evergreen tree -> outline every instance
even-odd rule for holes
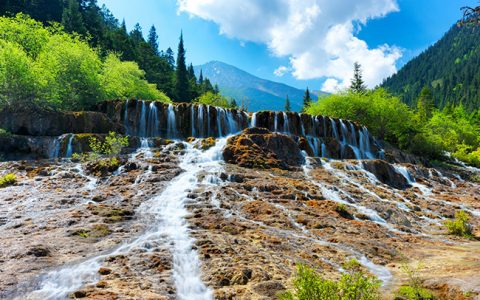
[[[214,92],[215,94],[219,94],[220,92],[220,90],[218,84],[215,84],[214,88]]]
[[[130,35],[133,40],[136,44],[140,44],[140,42],[144,41],[142,30],[142,29],[139,23],[136,23],[133,30],[131,31]]]
[[[421,91],[418,99],[417,106],[417,113],[419,117],[420,120],[424,122],[428,121],[432,116],[433,111],[434,107],[434,101],[431,90],[426,86],[424,86]]]
[[[311,98],[310,92],[308,86],[305,92],[305,94],[303,98],[303,107],[302,111],[305,111],[308,107],[310,104],[312,99]],[[287,97],[288,99],[288,96]]]
[[[203,85],[204,81],[203,75],[203,71],[201,70],[200,69],[199,80],[199,84],[202,85]]]
[[[156,55],[159,55],[159,53],[158,36],[156,30],[156,29],[154,25],[151,26],[148,37],[148,43],[150,46],[154,51]]]
[[[176,64],[177,62],[176,69],[175,94],[176,96],[175,100],[178,102],[191,102],[190,93],[189,87],[190,87],[188,76],[188,73],[185,61],[185,56],[186,52],[184,48],[183,32],[180,37],[180,41],[178,46],[178,50]]]
[[[354,74],[352,79],[351,82],[350,90],[354,93],[363,93],[366,91],[366,87],[362,76],[361,66],[358,62],[354,62]]]
[[[170,65],[172,66],[172,69],[175,65],[175,61],[174,54],[173,50],[169,47],[166,51],[165,56],[165,58],[169,64]]]
[[[62,24],[67,32],[76,32],[80,34],[85,34],[86,30],[83,21],[82,14],[80,13],[78,1],[76,0],[67,0],[62,16]]]
[[[286,97],[285,106],[285,110],[286,112],[290,112],[291,111],[291,107],[290,102],[288,95]]]

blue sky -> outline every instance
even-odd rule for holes
[[[146,34],[152,24],[156,25],[161,50],[170,47],[176,52],[179,34],[183,30],[187,52],[187,60],[197,65],[213,60],[219,60],[236,66],[260,77],[288,84],[303,89],[308,86],[312,89],[330,90],[344,86],[348,80],[352,59],[363,62],[368,84],[373,86],[439,39],[461,16],[460,6],[473,5],[478,1],[468,0],[340,0],[335,1],[319,0],[273,0],[269,1],[257,0],[136,0],[99,0],[99,4],[105,4],[119,20],[125,19],[130,30],[138,21]]]

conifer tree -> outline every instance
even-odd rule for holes
[[[62,18],[62,24],[67,32],[76,32],[80,34],[85,34],[86,30],[84,25],[82,16],[79,9],[79,5],[77,0],[69,0],[64,4],[66,5],[63,11]]]
[[[417,112],[420,120],[424,122],[428,121],[432,116],[433,111],[434,107],[434,101],[431,90],[426,86],[424,86],[421,91],[418,99],[417,106]]]
[[[363,93],[366,91],[366,87],[362,76],[361,66],[358,62],[354,62],[354,73],[353,77],[351,81],[350,91],[354,93]]]
[[[153,50],[154,50],[155,54],[159,55],[158,34],[157,36],[156,28],[153,24],[152,27],[150,29],[148,37],[148,43]]]
[[[203,85],[204,81],[203,75],[203,71],[201,70],[200,69],[199,80],[199,84],[202,85]]]
[[[167,61],[172,68],[175,66],[175,61],[174,54],[173,50],[169,47],[166,51],[165,53],[165,57]]]
[[[302,111],[305,111],[308,107],[310,104],[312,99],[311,98],[310,92],[308,86],[305,92],[305,94],[303,98],[303,107]]]
[[[288,95],[286,97],[285,106],[285,110],[286,112],[290,112],[291,111],[291,107],[290,102]]]
[[[181,33],[180,40],[178,47],[178,50],[176,63],[176,75],[175,88],[176,102],[191,102],[190,93],[189,87],[190,87],[188,76],[188,73],[185,60],[185,56],[186,52],[184,48],[183,33]]]
[[[136,23],[133,29],[130,34],[131,37],[136,44],[138,44],[143,41],[144,41],[142,30],[142,29],[139,23]]]

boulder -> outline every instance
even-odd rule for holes
[[[265,128],[247,128],[240,134],[229,139],[223,153],[224,158],[226,162],[239,165],[243,167],[268,169],[273,168],[289,169],[293,167],[301,166],[305,160],[298,145],[290,136],[271,132]]]
[[[374,174],[379,181],[390,186],[394,188],[400,189],[404,189],[411,186],[410,185],[407,180],[404,176],[397,172],[393,166],[387,162],[382,160],[366,160],[362,162],[364,169]]]

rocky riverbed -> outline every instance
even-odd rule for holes
[[[18,177],[17,184],[0,190],[0,299],[62,299],[66,297],[93,299],[276,299],[277,293],[291,286],[296,264],[307,263],[328,277],[337,278],[344,262],[351,258],[357,258],[367,270],[383,281],[382,291],[386,299],[392,297],[392,291],[406,280],[400,269],[402,263],[425,264],[421,273],[427,287],[433,289],[441,299],[478,299],[480,292],[480,241],[448,236],[442,222],[453,217],[455,211],[464,210],[470,214],[475,236],[480,236],[480,186],[472,172],[460,167],[436,169],[412,164],[392,164],[378,160],[330,160],[300,156],[301,150],[295,146],[285,149],[287,137],[267,131],[248,131],[228,141],[224,138],[216,140],[216,145],[206,150],[208,143],[191,142],[157,143],[158,147],[140,149],[123,157],[121,168],[100,178],[90,174],[86,165],[67,159],[7,162],[0,164],[0,174],[13,173]]]

